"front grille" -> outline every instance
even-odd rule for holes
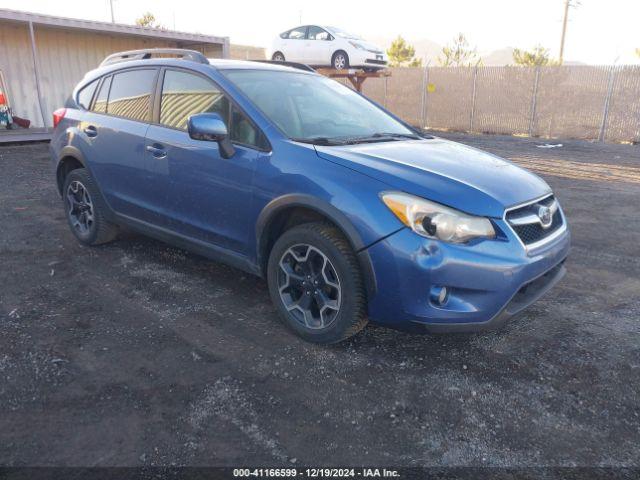
[[[564,221],[556,200],[553,195],[543,199],[507,212],[506,219],[513,230],[525,245],[530,245],[543,240],[562,228]],[[555,208],[550,225],[546,228],[543,227],[538,216],[538,211],[541,206]]]
[[[563,221],[559,209],[553,216],[553,221],[550,227],[544,229],[539,223],[522,225],[514,225],[512,227],[525,245],[534,243],[543,239],[551,234],[562,226]]]
[[[387,63],[386,61],[382,60],[367,59],[366,58],[365,63],[368,63],[380,65],[386,65]]]

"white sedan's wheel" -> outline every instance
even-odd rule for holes
[[[332,60],[332,64],[333,68],[338,70],[345,69],[349,68],[349,62],[348,55],[342,51],[337,51],[333,56]]]

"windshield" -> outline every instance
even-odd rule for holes
[[[335,34],[335,35],[345,39],[361,40],[363,39],[359,36],[354,34],[352,34],[341,29],[336,27],[328,27],[331,32]]]
[[[272,121],[290,138],[295,140],[328,145],[333,144],[358,143],[368,141],[388,141],[400,138],[420,138],[415,133],[355,92],[335,81],[322,76],[293,72],[266,70],[227,70],[222,72]]]

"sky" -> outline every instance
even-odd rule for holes
[[[558,56],[564,0],[395,0],[391,2],[334,0],[299,1],[289,0],[250,1],[244,0],[112,0],[116,22],[130,24],[147,11],[152,12],[160,23],[171,29],[231,37],[231,43],[268,47],[276,34],[301,24],[315,23],[339,26],[364,37],[393,38],[400,34],[410,41],[427,39],[443,45],[461,31],[481,53],[508,47],[529,48],[539,44],[550,49],[552,56]],[[564,60],[596,64],[614,64],[640,63],[640,58],[635,55],[635,49],[640,47],[640,0],[573,0],[580,5],[570,10]],[[105,21],[111,21],[109,0],[0,0],[0,7],[62,16]]]

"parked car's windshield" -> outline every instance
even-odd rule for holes
[[[335,27],[329,27],[329,28],[335,35],[345,39],[362,40],[360,36],[347,32],[339,28]]]
[[[379,141],[389,141],[401,138],[420,138],[415,133],[355,92],[335,81],[322,76],[293,72],[266,70],[238,70],[222,71],[253,103],[291,139],[316,143],[333,144],[356,143]]]

